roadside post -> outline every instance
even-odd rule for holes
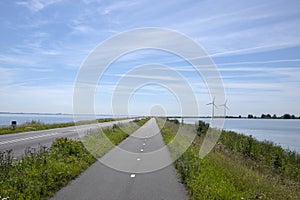
[[[17,126],[17,121],[12,121],[11,124],[12,128],[15,130]]]

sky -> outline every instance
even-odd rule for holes
[[[78,73],[84,62],[95,48],[109,38],[126,31],[148,27],[162,28],[179,32],[190,38],[202,47],[213,61],[222,79],[229,108],[226,115],[243,115],[253,114],[259,116],[263,113],[282,115],[286,113],[300,115],[299,99],[300,73],[300,2],[296,0],[252,1],[220,0],[211,1],[207,0],[194,1],[194,0],[160,1],[142,0],[136,1],[80,0],[76,1],[70,0],[2,0],[0,4],[1,37],[0,44],[0,112],[73,113],[73,92]],[[129,82],[138,79],[147,80],[153,78],[158,81],[163,80],[175,87],[178,94],[174,94],[169,88],[158,84],[140,85],[125,103],[129,114],[140,115],[163,113],[170,115],[180,115],[182,107],[177,97],[187,89],[176,83],[171,76],[150,65],[143,69],[142,74],[129,74],[132,70],[151,63],[157,63],[166,66],[180,74],[189,84],[196,98],[197,108],[201,116],[211,115],[211,107],[206,104],[211,102],[214,97],[208,90],[204,79],[187,63],[178,57],[167,52],[150,49],[141,49],[124,55],[117,59],[105,72],[99,80],[95,96],[95,113],[100,114],[114,114],[114,93],[119,82],[127,75]],[[224,103],[216,98],[217,110]]]

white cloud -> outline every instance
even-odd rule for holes
[[[0,60],[2,64],[7,63],[5,64],[14,65],[19,65],[32,66],[36,66],[36,64],[37,62],[28,57],[23,55],[9,54],[0,54]]]
[[[0,95],[1,101],[0,110],[4,111],[19,112],[38,112],[53,113],[57,112],[72,113],[72,97],[73,91],[71,86],[69,85],[49,86],[45,87],[39,86],[29,86],[18,84],[6,88],[2,88]]]
[[[247,42],[243,43],[244,46],[248,46],[247,48],[236,48],[237,46],[233,44],[229,47],[224,46],[218,49],[217,52],[209,54],[209,56],[214,57],[226,56],[237,55],[255,53],[264,52],[276,50],[290,47],[299,46],[300,44],[300,39],[298,38],[293,38],[296,39],[288,42],[276,42],[268,44],[264,44],[259,46],[259,44],[254,42],[248,45],[247,44]]]
[[[218,66],[234,65],[243,65],[252,64],[250,65],[255,64],[261,64],[276,63],[294,62],[300,62],[300,59],[281,59],[277,60],[272,60],[256,61],[242,62],[238,62],[222,63],[218,64]]]
[[[19,0],[16,4],[26,9],[28,15],[8,15],[3,17],[3,21],[8,21],[11,27],[3,32],[13,39],[9,41],[9,45],[2,45],[4,50],[0,52],[0,58],[1,90],[6,92],[1,94],[2,99],[14,99],[3,101],[0,109],[23,109],[21,97],[24,96],[24,103],[29,104],[38,99],[41,111],[45,112],[42,103],[48,104],[49,111],[52,107],[54,112],[63,112],[63,107],[57,107],[61,99],[69,109],[69,102],[62,100],[63,92],[57,84],[58,92],[51,81],[44,86],[39,88],[29,86],[39,82],[37,78],[43,72],[54,70],[46,76],[52,81],[54,76],[62,77],[67,76],[75,78],[76,71],[91,49],[101,41],[115,33],[133,28],[146,27],[161,27],[175,29],[191,37],[203,46],[214,57],[222,57],[234,55],[244,55],[244,62],[232,60],[228,62],[217,64],[218,68],[224,79],[224,84],[228,91],[230,102],[237,103],[231,106],[230,112],[239,113],[251,108],[246,100],[257,103],[257,110],[266,105],[272,110],[271,104],[261,99],[264,95],[275,97],[282,108],[275,108],[282,111],[286,108],[280,101],[285,102],[287,98],[296,102],[299,96],[298,90],[300,73],[296,65],[300,61],[294,51],[295,59],[279,60],[268,60],[260,55],[261,60],[247,61],[247,54],[256,52],[265,52],[300,45],[299,19],[298,2],[288,4],[283,1],[274,2],[221,0],[213,3],[209,1],[195,1],[188,4],[184,1],[176,1],[160,2],[153,6],[153,2],[149,0],[135,1],[119,1],[85,0],[78,2],[69,1],[58,5],[65,5],[69,7],[59,7],[55,13],[39,12],[56,5],[63,0]],[[192,67],[176,66],[177,62],[175,56],[158,57],[150,52],[151,56],[135,53],[119,58],[118,65],[112,76],[105,79],[106,83],[99,87],[101,93],[110,94],[115,88],[114,81],[128,68],[137,65],[142,61],[146,63],[151,59],[174,66],[174,70],[186,75],[197,95],[201,96],[208,91],[201,79],[196,77],[196,72]],[[174,83],[173,77],[165,77],[159,73],[153,74],[147,72],[143,74],[130,75],[133,80],[138,78],[164,80],[168,79],[180,92],[185,93],[183,85]],[[116,42],[104,52],[106,58],[120,49]],[[161,92],[155,88],[149,88],[140,94],[151,96]],[[204,105],[209,101],[207,97],[203,102],[204,109],[211,110]],[[66,90],[70,97],[70,88],[61,88]],[[37,109],[39,106],[32,105],[31,110]],[[110,103],[102,97],[105,105]],[[209,68],[204,66],[203,71],[209,71]],[[167,42],[158,39],[157,43]],[[137,39],[133,36],[132,43]],[[143,106],[135,108],[142,110]],[[296,105],[298,103],[292,103],[288,105]],[[46,97],[38,97],[39,94]],[[271,65],[276,63],[276,67]],[[15,93],[11,94],[12,89]]]
[[[96,31],[96,30],[89,26],[85,25],[74,25],[70,27],[73,29],[73,30],[71,34],[88,34],[95,33]]]
[[[55,4],[60,2],[63,0],[32,0],[28,1],[22,1],[16,2],[17,5],[21,5],[26,7],[31,10],[37,12],[53,4]]]
[[[136,5],[139,2],[137,1],[117,1],[115,2],[110,4],[106,6],[99,8],[99,12],[100,10],[101,14],[106,15],[110,14],[114,12],[121,11],[119,10],[124,10],[129,7]]]

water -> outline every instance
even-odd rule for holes
[[[287,119],[225,119],[224,130],[230,130],[247,135],[251,135],[255,138],[261,141],[267,140],[279,145],[286,149],[295,150],[300,153],[300,120],[294,119],[289,120]],[[197,120],[201,120],[209,123],[211,119],[207,118],[198,118],[200,119],[192,118],[186,118],[183,122],[194,124]]]
[[[0,126],[6,126],[10,125],[13,120],[17,121],[17,125],[22,124],[26,122],[31,122],[32,120],[39,121],[49,124],[58,123],[63,123],[72,122],[74,121],[73,116],[74,115],[63,115],[59,114],[55,115],[49,114],[0,114]],[[111,118],[113,116],[105,115],[96,115],[97,119],[107,118]],[[80,117],[80,120],[92,120],[93,118],[89,116],[84,116]]]
[[[251,135],[257,139],[261,141],[268,140],[280,145],[286,149],[295,150],[300,153],[300,120],[274,119],[225,119],[224,129],[233,131],[247,135]],[[62,115],[22,114],[0,114],[0,126],[7,126],[11,124],[11,121],[16,120],[18,124],[20,124],[34,120],[39,121],[46,123],[58,123],[73,122],[73,115]],[[186,123],[194,124],[197,120],[201,120],[209,123],[211,119],[207,118],[188,118],[184,119],[185,124]],[[105,118],[110,118],[113,116],[105,115],[98,115],[96,116],[98,119]],[[82,120],[88,120],[93,118],[86,116],[82,116]]]

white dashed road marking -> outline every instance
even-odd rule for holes
[[[131,178],[135,178],[136,175],[135,174],[131,174],[130,176]]]

